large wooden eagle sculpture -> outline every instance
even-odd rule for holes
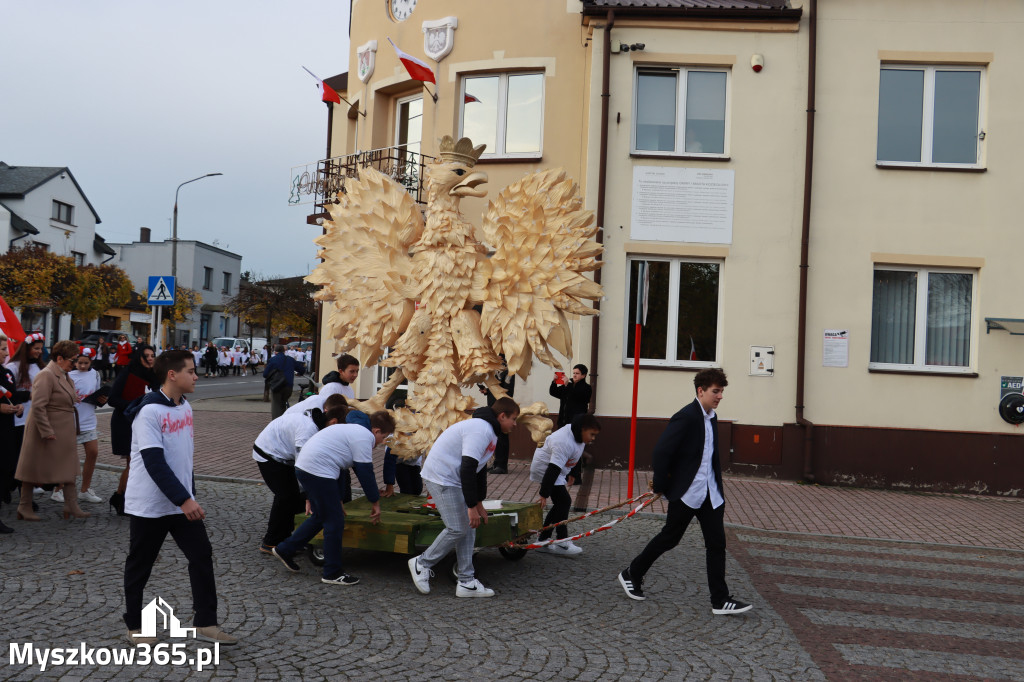
[[[324,234],[316,240],[323,261],[306,279],[322,287],[316,298],[334,302],[326,328],[338,352],[353,352],[365,366],[381,365],[398,368],[374,399],[354,405],[365,412],[379,409],[404,378],[415,384],[404,407],[394,411],[398,427],[390,448],[401,457],[413,458],[427,453],[437,436],[447,427],[467,417],[475,402],[461,388],[483,382],[497,398],[504,394],[493,374],[502,368],[502,354],[510,372],[526,378],[535,358],[552,367],[559,365],[550,350],[571,356],[569,319],[598,312],[581,301],[600,298],[603,289],[584,274],[599,268],[602,248],[594,239],[593,212],[583,209],[578,186],[560,169],[535,172],[504,189],[489,205],[482,223],[483,244],[476,238],[474,226],[462,218],[459,208],[461,197],[485,197],[486,174],[473,169],[485,145],[475,147],[468,138],[442,138],[437,161],[426,167],[424,182],[426,205],[424,213],[403,185],[371,168],[364,168],[329,207]],[[542,443],[551,428],[546,406],[540,402],[522,408],[521,422],[529,428],[535,442]]]

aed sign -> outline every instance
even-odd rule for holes
[[[1016,394],[1024,393],[1024,377],[1016,376],[1001,376],[1001,385],[1000,398],[1002,398],[1009,394],[1018,393]]]

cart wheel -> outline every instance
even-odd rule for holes
[[[512,561],[521,561],[527,554],[527,549],[516,547],[511,548],[503,546],[499,546],[498,549],[500,554],[506,559]]]
[[[307,547],[307,555],[311,564],[318,567],[322,567],[325,563],[325,558],[324,551],[322,546],[313,546],[311,545]]]

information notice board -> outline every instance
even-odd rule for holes
[[[669,241],[722,244],[730,244],[732,240],[734,189],[734,171],[709,169],[651,166],[634,166],[631,217],[631,239],[638,240]]]

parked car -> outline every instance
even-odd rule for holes
[[[94,329],[92,330],[84,330],[82,334],[76,341],[80,348],[90,347],[96,349],[101,341],[107,345],[111,350],[117,343],[119,337],[123,334],[127,339],[130,344],[134,345],[138,338],[130,332],[126,332],[115,330],[102,330]]]
[[[249,344],[247,339],[235,337],[219,337],[211,340],[215,347],[219,348],[223,346],[230,350],[237,346],[244,350],[249,350]]]

